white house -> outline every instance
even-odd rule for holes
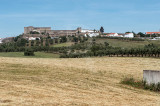
[[[40,39],[40,37],[25,37],[29,40],[36,40],[36,38]]]
[[[119,33],[110,33],[105,36],[112,37],[121,37],[117,34]]]
[[[99,32],[97,30],[93,30],[83,29],[82,28],[81,33],[94,33]]]
[[[86,37],[87,35],[91,37],[95,36],[99,36],[99,31],[95,30],[82,29],[81,32],[82,33],[86,34],[85,35]]]
[[[0,38],[0,43],[2,43],[2,38]]]
[[[124,36],[124,37],[129,38],[134,38],[134,34],[132,33],[126,33]]]
[[[89,33],[88,35],[91,37],[98,36],[99,36],[99,33]],[[86,34],[85,35],[86,37]]]
[[[51,39],[55,39],[60,37],[51,37]]]

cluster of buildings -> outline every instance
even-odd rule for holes
[[[31,26],[27,27],[24,27],[24,35],[27,36],[32,35],[32,37],[39,37],[43,36],[48,35],[51,37],[64,36],[74,36],[82,34],[81,35],[97,36],[99,35],[99,31],[97,30],[91,30],[83,29],[80,27],[76,28],[78,29],[72,30],[52,30],[51,27],[36,27]],[[37,33],[33,35],[34,34],[31,34],[35,32],[39,32]]]
[[[36,40],[36,38],[45,37],[47,35],[48,35],[52,38],[62,36],[70,36],[83,35],[87,36],[87,35],[91,37],[95,36],[99,36],[101,34],[99,30],[95,30],[83,29],[80,27],[76,28],[78,29],[72,30],[52,30],[51,27],[36,27],[31,26],[27,27],[24,27],[24,34],[22,35],[26,36],[24,37],[30,40]],[[132,33],[103,33],[103,35],[101,36],[106,37],[124,37],[133,38],[134,36],[134,34]]]
[[[100,36],[105,37],[120,37],[133,38],[134,36],[134,34],[132,33],[104,33],[104,34]]]
[[[33,40],[40,39],[40,37],[45,37],[49,36],[54,39],[55,38],[62,36],[76,36],[81,35],[93,37],[94,36],[99,36],[101,35],[103,37],[121,37],[130,38],[134,38],[135,35],[132,33],[102,33],[98,30],[95,30],[83,29],[80,27],[76,28],[78,29],[72,30],[52,30],[51,27],[36,27],[30,26],[28,27],[24,27],[23,39],[24,38],[25,38],[29,40]],[[9,42],[13,40],[15,38],[13,37],[9,37],[11,38],[6,38],[4,39],[0,38],[0,43],[5,42]],[[158,36],[159,34],[160,36],[160,32],[146,32],[145,35],[152,35],[154,34]],[[150,36],[149,40],[151,38]]]

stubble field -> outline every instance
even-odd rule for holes
[[[19,106],[23,105],[34,106],[44,105],[51,106],[75,105],[86,106],[91,105],[95,106],[114,105],[138,105],[142,106],[147,105],[160,105],[160,93],[157,93],[140,89],[138,89],[128,86],[120,84],[120,82],[123,78],[127,76],[131,76],[137,79],[142,79],[143,75],[143,70],[149,69],[156,70],[160,70],[160,60],[152,58],[124,58],[110,57],[94,58],[72,59],[55,59],[33,58],[20,58],[0,57],[0,105],[4,105]]]

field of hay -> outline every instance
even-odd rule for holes
[[[142,79],[143,76],[142,73],[144,69],[149,69],[160,70],[160,60],[152,58],[120,58],[115,57],[109,58],[110,57],[94,58],[72,59],[58,59],[26,58],[20,58],[0,57],[0,105],[12,105],[19,106],[23,105],[34,106],[44,105],[51,106],[77,105],[84,106],[92,105],[96,106],[113,105],[137,105],[141,106],[150,105],[160,105],[160,93],[153,92],[135,88],[128,86],[120,84],[121,79],[127,76],[132,76],[136,79]]]

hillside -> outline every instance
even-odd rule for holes
[[[160,94],[158,93],[147,91],[140,89],[133,88],[129,86],[123,85],[119,83],[124,76],[132,76],[136,79],[142,79],[142,71],[145,69],[149,69],[158,70],[160,62],[159,59],[149,58],[119,58],[115,57],[109,58],[110,57],[96,58],[70,59],[56,59],[18,58],[0,57],[0,105],[33,105],[31,106],[44,105],[80,105],[86,106],[89,105],[155,105],[160,104]]]
[[[158,41],[144,40],[146,41],[129,41],[114,39],[109,39],[105,38],[107,39],[103,38],[96,38],[96,43],[102,43],[106,42],[110,44],[110,46],[117,47],[128,48],[126,49],[135,48],[140,48],[144,47],[144,46],[152,43],[158,46],[160,46],[160,42]]]

